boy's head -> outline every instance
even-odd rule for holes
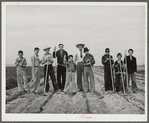
[[[18,56],[21,57],[23,57],[23,51],[21,50],[18,51]]]
[[[105,50],[106,55],[109,55],[110,51],[109,47],[108,49],[107,47]]]
[[[118,60],[121,60],[122,56],[121,52],[120,54],[119,52],[117,55]]]
[[[69,57],[68,55],[69,61],[73,61],[73,55],[69,55]]]
[[[132,56],[134,51],[132,50],[134,49],[129,49],[128,52],[130,56]]]
[[[86,55],[89,54],[89,50],[86,46],[84,49],[84,52]]]
[[[34,50],[35,54],[39,55],[38,54],[40,49],[37,47],[35,47]]]
[[[46,51],[47,55],[50,51],[50,49],[45,49],[45,53]]]
[[[59,44],[59,49],[62,50],[63,50],[64,45],[63,44]]]

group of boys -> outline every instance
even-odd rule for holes
[[[122,54],[120,53],[117,54],[117,59],[114,64],[114,62],[113,58],[110,54],[110,49],[108,48],[105,49],[105,54],[102,58],[102,63],[104,66],[104,73],[105,87],[105,91],[108,93],[112,93],[112,91],[120,92],[122,90],[126,92],[131,92],[129,91],[130,83],[130,79],[131,77],[132,91],[133,93],[137,93],[138,91],[137,85],[136,84],[136,80],[137,64],[136,59],[133,55],[133,49],[129,49],[128,52],[129,55],[127,57],[126,55],[123,62],[122,59]],[[112,85],[113,83],[113,87]]]
[[[50,52],[50,48],[52,48],[47,46],[42,50],[46,51],[42,58],[42,60],[40,60],[38,54],[40,49],[37,46],[34,50],[34,54],[31,58],[32,68],[32,82],[28,83],[26,77],[25,67],[27,66],[26,60],[23,56],[23,51],[18,51],[19,58],[16,59],[17,74],[18,90],[21,92],[31,92],[37,94],[40,86],[40,73],[39,69],[41,64],[45,65],[44,66],[44,79],[45,87],[44,94],[42,95],[47,95],[49,91],[49,76],[50,76],[54,90],[56,93],[63,92],[65,93],[71,90],[71,92],[76,93],[77,91],[80,92],[86,93],[91,92],[92,95],[95,91],[95,84],[94,79],[93,70],[92,66],[95,64],[95,60],[93,56],[89,53],[89,49],[84,45],[86,44],[77,44],[76,46],[79,50],[79,52],[75,55],[75,59],[73,61],[73,55],[68,55],[67,51],[63,50],[64,45],[63,44],[59,44],[59,49],[57,52],[55,47],[52,55]],[[56,83],[56,79],[52,65],[54,61],[53,58],[57,58],[57,81]],[[77,72],[77,85],[75,85],[75,72]],[[66,77],[66,70],[67,72],[67,80]],[[23,79],[24,81],[24,88],[23,85]],[[88,80],[90,77],[90,81]],[[70,85],[71,82],[71,87]]]

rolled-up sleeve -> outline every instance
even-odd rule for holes
[[[15,66],[18,66],[19,65],[18,61],[18,57],[15,62]]]

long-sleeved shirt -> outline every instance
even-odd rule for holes
[[[46,64],[50,65],[53,64],[53,58],[51,54],[49,52],[48,54],[44,54],[42,58],[42,64],[46,65]],[[49,59],[47,62],[48,57]]]
[[[95,60],[92,54],[86,54],[83,58],[83,62],[84,66],[91,66],[88,64],[90,60],[92,67],[95,63]]]
[[[128,73],[132,73],[137,72],[137,61],[135,57],[133,56],[132,55],[132,59],[131,61],[130,56],[128,56],[126,57],[127,61],[127,67]],[[125,58],[124,60],[125,65],[126,63]]]
[[[110,56],[105,54],[104,56],[102,56],[102,63],[104,65],[104,69],[106,69],[106,70],[110,70],[110,60],[107,60],[107,61],[105,60],[110,57],[110,58],[114,58],[111,55]],[[114,64],[114,60],[111,60],[111,65],[113,65]],[[106,62],[105,61],[106,61]]]
[[[56,58],[57,56],[57,63],[60,65],[65,65],[65,64],[68,60],[68,53],[64,50],[59,50],[55,53],[54,51],[53,54],[53,58]],[[67,59],[64,59],[65,58]],[[65,63],[64,64],[64,62],[65,62]]]
[[[21,70],[25,70],[25,68],[27,64],[26,58],[22,57],[23,58],[18,57],[15,62],[15,64],[17,68],[17,72],[19,72]]]
[[[70,71],[75,72],[76,70],[76,64],[72,61],[71,63],[70,60],[67,64],[67,66],[68,72],[72,72]]]
[[[124,63],[121,59],[121,61],[116,60],[118,61],[115,61],[114,65],[115,73],[117,74],[121,74],[119,73],[124,72],[125,68],[124,67]],[[120,67],[121,67],[121,68],[120,69]]]

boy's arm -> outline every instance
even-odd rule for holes
[[[75,66],[74,72],[76,72],[77,68],[76,64],[74,62],[74,68]]]
[[[18,57],[15,62],[15,65],[16,67],[19,66]]]
[[[85,58],[84,56],[83,58],[83,65],[85,66],[90,64],[91,63],[86,63]]]
[[[91,59],[92,60],[90,60],[92,65],[96,64],[95,63],[95,60],[93,54]]]
[[[105,65],[106,65],[107,60],[106,60],[104,56],[102,56],[102,64]]]
[[[26,59],[24,57],[23,63],[22,61],[22,66],[26,67],[27,63]]]
[[[53,58],[56,58],[58,55],[58,51],[53,51]]]
[[[134,62],[135,66],[135,72],[137,72],[137,61],[135,57],[135,64]]]
[[[114,60],[112,56],[111,57],[112,61],[111,59],[111,64],[114,64]]]
[[[47,61],[44,57],[43,55],[42,60],[42,64],[45,64]]]
[[[31,61],[32,69],[35,70],[35,61],[34,57],[31,57]]]

